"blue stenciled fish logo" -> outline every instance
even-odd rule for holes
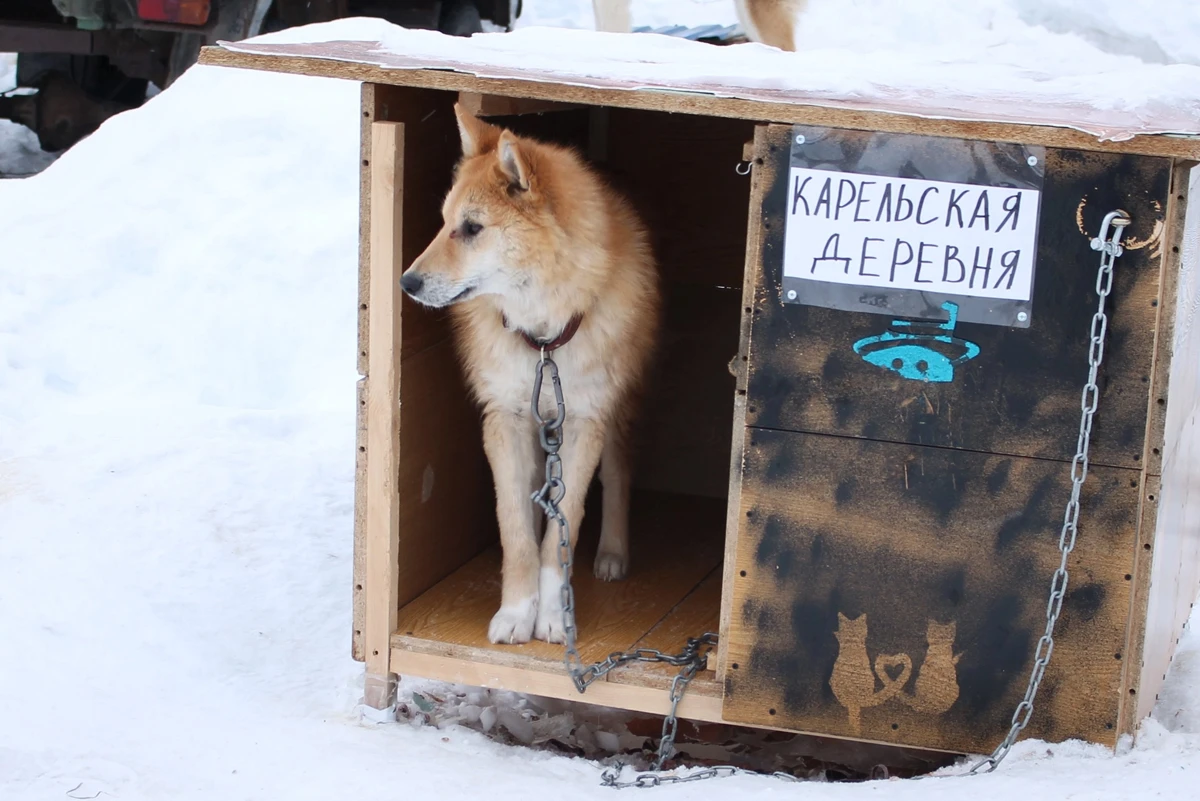
[[[861,339],[853,345],[853,350],[869,363],[895,372],[905,379],[928,382],[944,383],[954,381],[954,366],[975,358],[981,352],[977,344],[952,336],[957,322],[958,304],[946,302],[941,307],[949,313],[948,321],[930,329],[946,333],[920,333],[887,331],[882,334]],[[923,324],[893,319],[892,328],[912,328]]]

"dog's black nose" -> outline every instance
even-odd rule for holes
[[[424,279],[421,274],[413,272],[408,272],[403,275],[400,281],[400,285],[403,291],[409,295],[414,297],[423,289]]]

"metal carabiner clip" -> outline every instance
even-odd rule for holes
[[[1098,251],[1102,251],[1108,255],[1118,258],[1123,252],[1123,248],[1119,243],[1125,227],[1131,224],[1131,216],[1121,208],[1107,213],[1103,220],[1099,236],[1091,240],[1091,249]],[[1110,237],[1110,228],[1114,229]]]

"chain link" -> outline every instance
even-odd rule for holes
[[[728,765],[712,766],[698,769],[690,773],[682,774],[649,771],[635,774],[633,778],[628,780],[619,779],[625,764],[619,762],[602,771],[602,786],[620,789],[635,787],[642,788],[693,782],[742,774],[753,775],[767,775],[789,782],[799,782],[804,780],[789,773],[779,771],[768,774],[759,773]]]
[[[531,500],[542,509],[549,523],[557,525],[558,546],[557,553],[563,581],[559,591],[563,613],[564,647],[564,664],[577,690],[582,694],[589,686],[617,668],[635,662],[663,663],[681,668],[670,684],[669,710],[665,719],[652,773],[639,775],[633,782],[623,783],[606,771],[603,778],[605,786],[648,786],[680,778],[656,775],[674,752],[674,745],[678,730],[677,709],[689,683],[706,665],[709,652],[717,645],[717,634],[712,632],[688,639],[684,648],[677,654],[667,654],[655,649],[642,648],[627,652],[613,652],[600,662],[589,665],[585,664],[578,650],[574,591],[570,580],[573,562],[569,524],[559,505],[566,493],[560,451],[566,412],[558,366],[543,347],[535,369],[531,405],[532,414],[539,427],[539,439],[545,455],[545,474],[543,486],[531,495]],[[541,411],[541,397],[547,372],[552,385],[555,405],[554,415],[546,418]],[[710,777],[691,776],[687,781]],[[715,769],[727,772],[734,768]]]
[[[1088,472],[1090,441],[1094,415],[1099,402],[1098,371],[1103,360],[1108,321],[1105,302],[1111,292],[1115,260],[1124,252],[1119,240],[1132,219],[1124,210],[1107,213],[1103,221],[1100,235],[1091,241],[1091,248],[1101,253],[1100,266],[1096,281],[1098,308],[1092,319],[1088,355],[1089,373],[1081,398],[1081,416],[1076,453],[1071,463],[1071,491],[1059,537],[1060,563],[1052,578],[1049,598],[1046,609],[1046,628],[1035,649],[1033,670],[1023,699],[1014,711],[1008,733],[992,754],[973,766],[966,775],[992,772],[1008,754],[1021,732],[1027,727],[1034,710],[1034,702],[1054,649],[1054,630],[1061,612],[1068,584],[1068,559],[1075,546],[1080,509],[1080,493]]]
[[[671,683],[669,705],[652,771],[637,773],[631,780],[621,780],[622,762],[604,769],[601,785],[614,788],[649,787],[698,781],[746,772],[732,765],[713,766],[685,774],[663,773],[664,764],[673,754],[678,729],[677,708],[690,681],[706,666],[708,654],[717,643],[717,634],[710,632],[688,640],[684,649],[674,656],[651,648],[611,653],[605,660],[586,666],[578,652],[573,590],[570,579],[573,559],[568,523],[559,505],[565,494],[560,454],[565,406],[557,365],[543,347],[536,367],[532,398],[532,413],[539,426],[539,437],[546,456],[544,485],[530,497],[558,528],[558,561],[563,574],[561,593],[564,634],[564,664],[579,693],[614,669],[635,662],[665,663],[682,668]],[[1089,374],[1081,396],[1081,417],[1075,457],[1071,461],[1071,491],[1059,537],[1060,563],[1052,578],[1044,632],[1035,649],[1033,670],[1023,699],[1015,709],[1007,735],[992,754],[973,766],[966,775],[993,772],[1007,755],[1033,715],[1035,699],[1054,649],[1054,632],[1063,604],[1069,580],[1068,561],[1077,539],[1081,489],[1088,473],[1091,430],[1099,399],[1098,372],[1103,361],[1108,321],[1105,304],[1112,289],[1115,260],[1124,252],[1119,240],[1132,219],[1123,209],[1105,215],[1100,235],[1091,241],[1091,247],[1102,254],[1096,285],[1099,306],[1091,321],[1088,356]],[[545,371],[549,370],[557,412],[551,418],[542,417],[540,406]],[[797,782],[793,775],[776,771],[774,777]]]

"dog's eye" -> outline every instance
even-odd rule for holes
[[[476,222],[469,220],[463,222],[460,230],[463,237],[466,238],[474,237],[476,235],[482,230],[483,226]]]

